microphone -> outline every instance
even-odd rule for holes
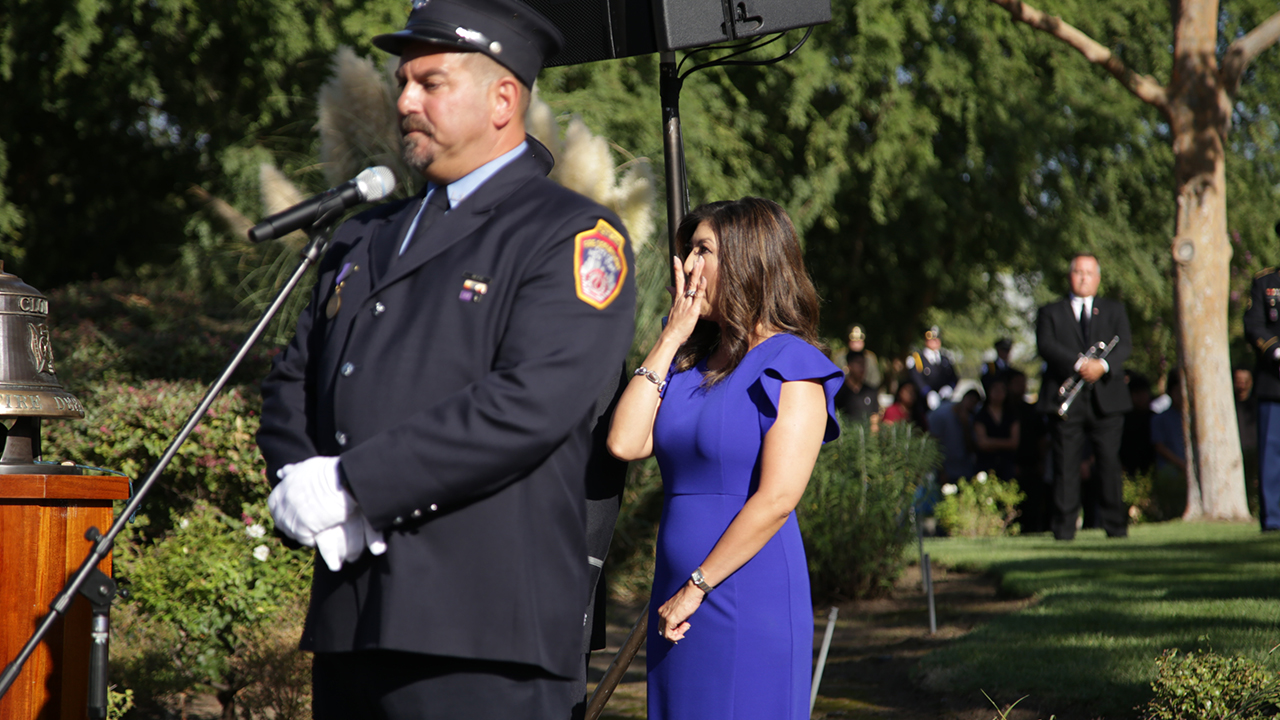
[[[354,179],[312,197],[283,211],[267,217],[248,231],[248,238],[255,243],[281,237],[293,231],[310,227],[330,213],[340,212],[358,204],[377,201],[389,196],[396,184],[394,173],[386,166],[374,166],[361,171]]]

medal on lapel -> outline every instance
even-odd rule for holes
[[[359,270],[359,266],[355,266],[350,263],[346,263],[335,279],[335,285],[333,293],[326,305],[326,317],[331,320],[337,315],[341,308],[342,302],[341,294],[345,284],[347,276],[351,273]]]

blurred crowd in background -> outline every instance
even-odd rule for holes
[[[869,422],[874,431],[884,424],[912,423],[937,439],[946,458],[936,480],[939,486],[983,472],[1016,481],[1026,497],[1019,519],[1022,532],[1049,531],[1053,480],[1048,416],[1036,408],[1037,392],[1029,389],[1029,377],[1038,378],[1041,365],[1021,367],[1012,359],[1014,342],[1010,337],[998,339],[984,357],[976,377],[963,377],[950,353],[943,347],[943,331],[935,325],[925,332],[919,347],[903,358],[881,359],[868,347],[869,339],[863,326],[855,323],[847,331],[844,346],[832,351],[832,358],[845,372],[845,383],[836,397],[836,407],[847,422]],[[1127,369],[1124,376],[1134,407],[1125,416],[1119,457],[1126,477],[1169,487],[1185,482],[1185,445],[1182,422],[1182,381],[1177,368],[1156,379]],[[1238,367],[1233,370],[1235,404],[1250,504],[1257,503],[1257,401],[1252,368]],[[1084,528],[1094,527],[1097,483],[1091,481],[1095,459],[1088,446],[1081,461]]]

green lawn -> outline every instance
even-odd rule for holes
[[[931,539],[925,543],[934,563],[958,569],[991,571],[1000,577],[1002,591],[1038,600],[1025,610],[999,618],[924,658],[921,665],[924,683],[930,688],[969,695],[985,691],[1003,706],[1023,696],[1046,717],[1138,717],[1137,707],[1150,698],[1155,658],[1166,648],[1194,649],[1249,656],[1280,670],[1280,652],[1269,654],[1280,640],[1280,534],[1261,535],[1256,524],[1172,523],[1134,526],[1127,540],[1109,540],[1099,531],[1083,531],[1073,543],[1057,543],[1048,535],[993,539]]]

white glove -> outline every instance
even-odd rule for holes
[[[322,531],[315,536],[315,545],[327,567],[334,572],[340,571],[344,563],[350,563],[358,560],[367,547],[373,555],[380,555],[386,552],[386,544],[381,532],[374,529],[363,513],[357,509],[347,521]]]
[[[340,484],[338,469],[339,457],[317,456],[295,464],[286,465],[277,472],[282,481],[269,495],[268,506],[277,527],[288,536],[307,546],[315,546],[317,534],[346,522],[359,509],[354,499]]]
[[[938,391],[939,397],[944,400],[949,399],[952,397],[954,390],[953,386],[945,386]]]
[[[935,410],[940,405],[941,399],[937,391],[930,391],[926,397],[926,401],[927,407],[931,410]]]

